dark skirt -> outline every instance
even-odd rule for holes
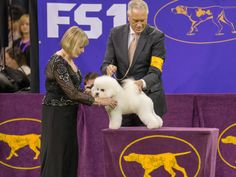
[[[67,106],[63,106],[59,107],[57,106],[53,106],[43,105],[42,114],[42,126],[41,149],[41,177],[77,177],[78,155],[77,130],[77,113],[78,107],[77,105]]]

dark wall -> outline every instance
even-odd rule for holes
[[[39,84],[39,62],[38,43],[38,21],[37,14],[38,16],[37,5],[37,0],[29,0],[29,5],[30,23],[30,57],[32,62],[31,63],[31,92],[35,92],[33,93],[39,92],[40,85]]]
[[[7,47],[8,45],[8,1],[6,0],[0,0],[0,47]]]

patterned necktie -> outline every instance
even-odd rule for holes
[[[132,39],[133,38],[131,42],[128,50],[128,55],[130,64],[130,66],[133,60],[134,54],[136,49],[137,43],[139,36],[137,34],[133,33],[132,35]]]

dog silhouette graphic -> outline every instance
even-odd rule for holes
[[[174,169],[179,171],[183,173],[184,177],[188,177],[186,170],[177,163],[176,156],[186,155],[187,154],[191,153],[191,151],[186,151],[188,152],[177,153],[173,153],[167,152],[169,153],[155,154],[154,155],[148,154],[140,154],[132,153],[126,156],[124,156],[124,160],[130,162],[136,162],[140,164],[145,171],[144,173],[144,177],[151,177],[150,174],[153,171],[157,169],[162,166],[164,166],[164,168],[171,176],[175,176],[176,174],[174,171]]]
[[[38,157],[40,153],[39,149],[41,145],[40,139],[41,135],[35,134],[17,135],[9,135],[1,133],[0,134],[0,141],[7,143],[10,148],[10,152],[8,157],[5,159],[9,160],[13,157],[12,156],[18,157],[19,155],[15,152],[18,150],[26,146],[30,146],[28,147],[35,153],[34,160],[38,159]]]
[[[217,29],[216,35],[222,35],[224,34],[222,31],[224,27],[223,24],[224,24],[228,25],[231,29],[231,33],[236,34],[236,31],[233,23],[229,20],[227,18],[225,14],[225,10],[231,8],[235,8],[233,7],[223,7],[219,6],[201,7],[191,7],[180,5],[179,5],[174,8],[171,9],[172,12],[176,14],[180,14],[185,16],[188,17],[189,21],[191,22],[191,26],[189,32],[188,31],[187,35],[194,35],[198,32],[198,28],[197,27],[204,22],[211,20],[213,24],[217,27],[218,31]]]
[[[231,144],[236,145],[236,137],[234,136],[228,136],[226,137],[221,139],[222,143],[227,144]]]

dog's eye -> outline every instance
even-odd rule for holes
[[[100,90],[103,92],[106,90],[102,89]]]

